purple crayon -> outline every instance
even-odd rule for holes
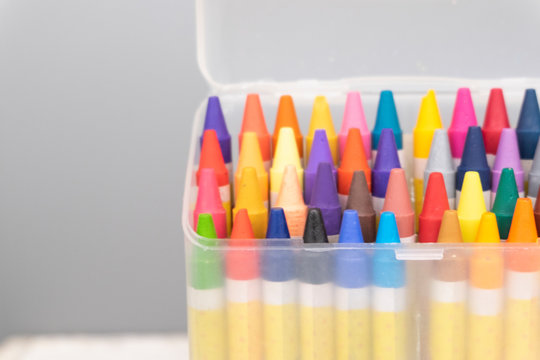
[[[319,208],[321,212],[326,230],[329,236],[339,234],[341,218],[341,207],[338,196],[336,183],[334,175],[332,171],[334,167],[332,162],[321,162],[318,166],[315,182],[312,190],[311,201],[309,205],[310,208]]]
[[[332,164],[331,169],[334,179],[337,183],[337,171],[334,165],[331,151],[325,130],[320,129],[315,131],[311,150],[307,166],[304,172],[304,196],[306,204],[310,204],[311,196],[318,170],[319,164],[325,162]]]
[[[518,141],[516,131],[515,129],[508,128],[504,128],[501,133],[496,155],[492,171],[491,205],[495,200],[496,194],[501,174],[504,168],[511,168],[513,169],[518,191],[519,197],[524,197],[524,173],[521,162]]]
[[[372,196],[374,209],[377,215],[379,215],[383,207],[387,187],[391,170],[394,168],[401,168],[394,136],[391,129],[386,128],[382,130],[379,140],[377,154],[372,172]]]
[[[226,166],[228,170],[231,182],[234,175],[233,169],[232,158],[231,139],[222,110],[219,98],[216,96],[210,96],[208,100],[203,131],[211,129],[215,130],[217,135],[220,147]],[[200,140],[201,147],[203,138],[201,135]]]

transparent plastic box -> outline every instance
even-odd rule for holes
[[[220,239],[217,247],[209,246],[192,229],[192,214],[197,192],[195,179],[206,100],[202,99],[194,118],[185,187],[182,219],[186,252],[190,346],[191,359],[456,359],[540,359],[540,248],[535,245],[415,244],[346,246],[338,244],[304,246],[301,239],[292,239],[290,247],[276,240],[257,239],[257,247],[229,249],[227,239]],[[260,94],[269,131],[273,130],[279,97],[285,93],[293,96],[303,135],[307,132],[313,101],[316,95],[325,95],[329,102],[336,129],[340,127],[346,92],[360,90],[369,128],[373,126],[380,90],[393,89],[402,128],[405,134],[410,134],[415,124],[422,95],[429,89],[435,89],[444,125],[449,126],[457,87],[471,87],[479,124],[483,121],[489,90],[493,87],[503,87],[511,124],[515,126],[525,88],[540,88],[540,48],[534,36],[540,33],[540,3],[536,1],[413,0],[402,2],[389,0],[341,1],[302,0],[292,1],[197,0],[197,50],[201,71],[210,85],[212,95],[219,95],[233,141],[233,162],[238,160],[238,137],[246,94],[253,92]],[[292,258],[296,275],[282,285],[261,278],[245,283],[225,279],[226,257],[236,252],[245,252],[258,257],[259,267],[275,255]],[[350,289],[336,282],[337,260],[344,252],[359,257],[368,271],[368,285]],[[400,287],[375,286],[374,275],[381,261],[389,261],[403,277]],[[194,279],[205,278],[205,260],[219,270],[208,288],[192,287]],[[405,135],[406,170],[412,169],[411,135]],[[311,278],[305,267],[318,270],[319,277]]]

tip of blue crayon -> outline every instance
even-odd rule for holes
[[[456,188],[460,191],[464,179],[465,173],[469,171],[475,171],[479,173],[483,189],[486,190],[491,188],[491,171],[488,164],[486,154],[481,128],[478,126],[471,126],[468,130],[466,137],[463,154],[460,165],[457,167],[456,178]]]
[[[400,243],[400,239],[396,219],[394,213],[390,212],[383,212],[381,215],[376,239],[376,243],[382,243],[380,244],[389,243]]]
[[[282,208],[272,208],[270,212],[266,236],[266,238],[273,239],[286,239],[290,238],[290,234],[288,228],[284,211]]]
[[[383,90],[380,95],[375,124],[372,133],[372,149],[375,150],[377,149],[382,130],[388,128],[392,130],[394,135],[397,148],[402,150],[403,146],[402,133],[392,91],[388,90]]]
[[[340,230],[339,243],[364,243],[364,241],[359,220],[358,211],[350,209],[344,211]]]
[[[379,170],[397,168],[401,167],[397,151],[396,143],[392,129],[386,128],[381,130],[381,135],[379,139],[377,155],[375,161],[373,170]]]
[[[517,126],[517,129],[530,130],[540,130],[540,111],[537,97],[535,89],[526,89],[525,94],[521,109]]]

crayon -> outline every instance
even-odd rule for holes
[[[371,189],[371,170],[369,166],[364,152],[361,135],[359,130],[353,127],[349,132],[345,148],[340,165],[337,171],[338,191],[340,203],[343,209],[345,208],[348,198],[352,179],[355,171],[362,171],[366,174],[366,179],[369,179],[368,188]]]
[[[456,101],[454,107],[451,125],[448,129],[448,135],[450,143],[452,155],[456,166],[460,165],[468,129],[471,126],[478,126],[470,90],[469,88],[460,88],[457,92]]]
[[[470,171],[478,172],[480,178],[485,204],[491,204],[491,171],[488,165],[480,127],[469,127],[465,144],[462,160],[456,171],[456,202],[458,207],[459,205],[465,174]]]
[[[294,254],[292,250],[290,237],[284,211],[280,208],[271,208],[266,238],[273,240],[268,240],[267,247],[263,252],[261,262],[263,298],[264,350],[264,358],[268,360],[297,360],[299,355],[298,338],[298,327],[296,307],[296,286]],[[277,246],[281,249],[271,249]]]
[[[443,127],[438,107],[435,92],[431,89],[422,99],[422,100],[416,125],[413,131],[413,179],[415,202],[415,206],[416,214],[420,214],[423,202],[423,191],[424,186],[423,182],[425,169],[427,164],[433,136],[436,129],[442,129]]]
[[[242,136],[244,132],[255,132],[258,138],[261,152],[264,162],[265,170],[269,171],[271,164],[271,138],[269,132],[268,132],[266,123],[259,96],[258,94],[248,94],[246,99],[242,124],[239,136],[239,143],[240,149],[242,144]]]
[[[416,239],[415,228],[415,214],[411,202],[411,198],[408,189],[405,171],[400,168],[395,168],[391,170],[386,194],[382,212],[392,212],[395,216],[398,228],[400,240],[401,243],[414,243]]]
[[[337,171],[333,163],[332,157],[325,130],[316,130],[312,144],[312,151],[311,151],[307,166],[304,173],[304,198],[306,203],[311,204],[311,197],[317,174],[319,164],[325,162],[331,164],[331,170],[335,181],[337,182]]]
[[[540,186],[540,146],[537,145],[531,169],[528,176],[528,188],[527,197],[531,198],[533,205],[536,204],[536,200],[537,190]],[[540,138],[539,141],[540,143]]]
[[[507,243],[510,249],[507,253],[506,279],[507,283],[506,290],[506,310],[504,346],[505,354],[504,359],[515,360],[529,360],[538,359],[540,355],[540,349],[538,339],[540,335],[538,302],[539,298],[540,270],[540,249],[537,245],[537,230],[533,213],[532,202],[528,199],[521,198],[517,200],[514,217]]]
[[[210,214],[199,214],[195,232],[200,236],[197,240],[199,244],[194,244],[190,258],[190,279],[188,287],[188,308],[190,336],[189,336],[191,356],[196,359],[223,360],[227,359],[225,295],[221,253],[216,250],[210,250],[218,245],[216,231]]]
[[[519,152],[516,133],[514,129],[503,129],[500,138],[499,146],[492,171],[492,181],[491,204],[495,201],[500,178],[503,168],[512,168],[513,170],[518,191],[520,197],[524,197],[524,175],[520,161]]]
[[[372,189],[373,206],[377,214],[381,212],[384,202],[391,170],[395,168],[401,168],[397,152],[394,136],[391,129],[383,129],[379,140],[377,156],[371,173],[372,177],[371,183],[372,185],[371,191]]]
[[[226,283],[228,338],[229,359],[261,359],[263,354],[263,348],[261,288],[259,262],[259,253],[255,250],[256,244],[247,209],[239,209],[234,216],[233,227],[226,254]]]
[[[232,182],[233,167],[232,156],[231,136],[228,130],[227,125],[222,110],[219,97],[215,96],[210,96],[208,99],[203,131],[212,129],[216,131],[222,154],[230,177],[230,182]],[[202,148],[203,135],[200,138],[200,144]]]
[[[212,226],[215,226],[218,238],[225,238],[228,236],[227,227],[227,220],[225,210],[222,204],[215,174],[214,169],[210,168],[206,168],[199,171],[199,184],[195,208],[193,213],[194,229],[198,228],[197,222],[201,213],[207,213],[211,215],[213,220]]]
[[[304,171],[301,164],[296,145],[295,144],[294,133],[292,129],[287,127],[281,129],[272,166],[270,170],[270,202],[272,207],[275,204],[281,185],[285,169],[286,166],[291,164],[295,166],[297,173],[297,177],[301,188],[303,189],[304,179]]]
[[[355,171],[351,183],[349,197],[346,205],[346,209],[351,209],[357,211],[364,241],[364,242],[369,243],[375,242],[376,234],[376,214],[373,208],[372,198],[368,186],[365,174],[363,171]]]
[[[430,298],[429,339],[431,360],[460,360],[465,359],[466,337],[467,262],[465,255],[461,249],[445,249],[443,259],[434,262],[433,275],[430,286]],[[458,218],[456,210],[446,210],[443,215],[437,242],[458,244],[462,242]],[[427,198],[425,205],[427,207]]]
[[[498,146],[500,135],[503,128],[509,128],[510,126],[502,88],[493,88],[490,92],[483,125],[482,130],[487,157],[488,164],[491,168],[494,162],[495,156]]]
[[[275,156],[275,152],[277,145],[280,130],[285,127],[289,127],[293,129],[300,159],[303,165],[303,136],[300,129],[297,116],[293,99],[291,95],[282,95],[280,99],[277,112],[276,121],[272,138],[272,156]]]
[[[341,218],[341,206],[339,202],[335,181],[332,171],[333,164],[324,162],[319,164],[309,207],[320,209],[323,218],[326,231],[329,236],[340,234],[339,233]]]
[[[540,110],[535,89],[526,89],[516,129],[519,146],[521,160],[525,178],[528,179],[528,175],[530,171],[536,147],[540,134]]]
[[[439,232],[443,216],[446,210],[450,209],[447,195],[444,183],[444,178],[442,174],[438,172],[431,173],[427,182],[427,188],[424,199],[424,205],[419,217],[418,241],[421,243],[432,243],[437,242],[439,236]]]
[[[510,168],[502,169],[502,173],[500,177],[498,189],[492,209],[492,212],[495,213],[497,219],[497,223],[501,239],[507,240],[512,220],[517,199],[519,198],[516,182],[514,175],[514,170]]]
[[[336,345],[336,359],[341,360],[355,359],[364,360],[370,360],[371,337],[370,330],[370,266],[366,249],[337,248],[335,256],[335,313],[336,327],[335,331]],[[360,225],[358,214],[355,210],[345,210],[340,232],[339,243],[348,246],[364,242]]]
[[[373,348],[372,359],[389,360],[408,359],[407,350],[406,299],[405,262],[396,259],[395,252],[393,248],[375,250],[373,258],[372,314]],[[400,242],[397,224],[393,213],[384,211],[381,215],[376,243],[381,244],[395,244]]]
[[[361,135],[362,143],[364,147],[364,153],[368,163],[371,163],[371,134],[368,128],[365,116],[360,93],[356,91],[352,91],[347,94],[347,96],[342,124],[338,137],[339,151],[340,158],[342,158],[344,153],[347,140],[350,129],[358,129]]]
[[[463,199],[459,204],[457,210],[461,229],[464,242],[473,242],[475,240],[482,215],[486,210],[480,179],[480,177],[477,172],[470,171],[465,174],[463,184]]]
[[[313,360],[317,359],[332,360],[335,356],[333,307],[332,260],[329,251],[310,251],[310,248],[319,249],[321,244],[329,243],[321,213],[319,209],[311,208],[308,212],[303,240],[307,247],[302,251],[299,266],[299,274],[300,332],[301,360]]]
[[[392,129],[398,151],[398,156],[401,164],[405,165],[405,157],[403,149],[403,134],[400,126],[399,119],[392,91],[388,90],[383,90],[380,94],[375,123],[374,127],[371,134],[372,159],[376,158],[379,140],[382,130],[386,128]]]
[[[276,207],[283,208],[287,222],[289,232],[292,237],[300,237],[303,235],[307,212],[307,206],[305,205],[297,175],[296,169],[294,165],[286,165],[283,179],[276,203]]]
[[[484,243],[481,248],[474,249],[469,262],[470,270],[470,277],[468,311],[468,360],[503,360],[503,304],[504,300],[503,287],[503,258],[499,249],[485,246],[494,245],[500,241],[497,226],[495,214],[487,212],[483,214],[476,239],[476,243]]]
[[[325,97],[323,96],[317,96],[314,101],[311,119],[308,133],[306,137],[306,152],[305,161],[308,163],[316,129],[320,129],[325,130],[332,155],[334,166],[338,164],[339,159],[338,142],[338,138],[336,134],[329,106]]]
[[[427,190],[427,182],[431,173],[438,172],[442,174],[444,179],[444,184],[446,189],[449,205],[451,209],[456,209],[456,185],[456,172],[451,153],[448,137],[446,131],[442,129],[439,129],[435,131],[428,160],[424,174],[424,194]]]
[[[257,174],[255,169],[251,167],[243,168],[239,189],[236,205],[233,210],[233,217],[236,218],[238,212],[242,209],[246,209],[251,223],[252,228],[256,238],[264,238],[267,230],[268,210],[264,205],[258,184]]]
[[[535,203],[534,212],[535,221],[538,233],[538,237],[540,237],[540,202],[536,201],[538,202]],[[538,193],[536,194],[540,193],[540,188],[539,186]]]
[[[228,171],[225,164],[220,148],[218,139],[215,130],[206,130],[203,135],[203,142],[200,155],[199,166],[197,173],[197,184],[199,184],[201,170],[207,168],[213,168],[215,173],[216,178],[223,207],[225,210],[227,222],[227,232],[230,233],[231,227],[231,190]]]
[[[235,178],[235,194],[238,195],[238,187],[241,181],[242,170],[246,167],[252,167],[256,170],[260,192],[265,206],[268,207],[268,173],[265,169],[256,133],[252,132],[244,132],[242,136],[242,146],[240,150]]]

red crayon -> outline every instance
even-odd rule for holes
[[[231,250],[227,252],[226,261],[226,268],[227,278],[237,280],[250,280],[259,277],[258,257],[258,253],[252,250],[239,250],[233,248],[244,247],[254,247],[256,243],[250,220],[246,209],[240,209],[235,216],[232,232],[228,243]]]
[[[493,88],[490,93],[485,116],[484,123],[482,127],[482,133],[489,165],[492,166],[496,154],[501,133],[503,128],[509,128],[510,126],[502,88]]]
[[[429,175],[425,196],[423,208],[419,218],[418,241],[424,243],[437,242],[438,237],[443,215],[445,211],[450,209],[446,190],[442,173],[438,172],[434,172]]]
[[[258,138],[261,152],[266,171],[269,171],[271,163],[271,137],[268,131],[259,96],[258,94],[248,94],[246,100],[241,130],[239,136],[239,143],[241,148],[242,136],[244,132],[255,132]]]
[[[206,168],[199,171],[199,185],[196,203],[193,216],[194,216],[194,229],[196,229],[200,213],[201,214],[207,213],[211,215],[212,217],[218,238],[227,238],[227,231],[226,214],[221,201],[219,190],[214,170],[211,168]]]
[[[415,214],[411,202],[411,197],[409,193],[404,169],[400,168],[395,168],[391,170],[383,207],[381,212],[392,212],[395,216],[398,228],[401,243],[415,243]]]

